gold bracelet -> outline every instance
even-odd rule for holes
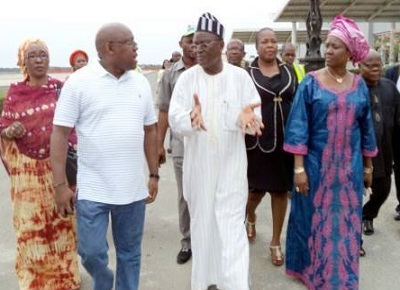
[[[373,166],[369,167],[364,167],[364,173],[367,174],[372,174],[373,172]]]
[[[56,189],[61,186],[65,185],[67,183],[65,181],[55,184],[53,184],[53,188]]]
[[[295,168],[294,169],[294,174],[299,174],[305,172],[305,168],[303,167],[297,167]]]

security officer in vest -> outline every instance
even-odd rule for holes
[[[299,84],[306,74],[304,66],[296,62],[295,63],[296,55],[296,50],[295,46],[291,43],[287,42],[282,45],[281,52],[281,57],[283,62],[292,65],[297,77],[298,82]]]

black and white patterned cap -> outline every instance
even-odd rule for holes
[[[224,35],[224,26],[219,22],[215,16],[208,12],[206,12],[200,17],[198,22],[196,31],[200,31],[213,33],[214,34],[223,39]]]

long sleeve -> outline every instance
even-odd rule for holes
[[[395,99],[395,126],[399,128],[400,128],[400,93],[394,85],[393,87]]]
[[[307,102],[311,95],[310,90],[312,90],[312,79],[310,76],[306,76],[302,81],[299,86],[296,92],[291,110],[289,114],[285,130],[284,150],[290,153],[300,155],[307,155],[308,151],[309,127],[309,114],[311,114],[310,106],[307,105]]]
[[[372,118],[370,105],[368,89],[363,81],[360,85],[360,91],[361,89],[360,97],[365,98],[365,105],[363,109],[363,113],[359,121],[360,122],[361,138],[361,143],[363,155],[367,157],[375,157],[378,151],[377,149],[375,133]]]
[[[168,113],[169,123],[170,127],[174,133],[184,136],[192,135],[196,131],[192,128],[191,123],[190,114],[192,110],[193,104],[193,95],[190,95],[190,91],[186,88],[189,86],[190,82],[187,78],[187,74],[184,72],[179,78],[176,84],[172,95]]]

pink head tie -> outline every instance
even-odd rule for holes
[[[328,34],[336,37],[343,41],[347,47],[350,53],[350,58],[353,64],[361,62],[367,55],[369,53],[370,47],[366,38],[357,25],[353,19],[347,18],[340,14],[333,19],[330,25],[330,30]]]

